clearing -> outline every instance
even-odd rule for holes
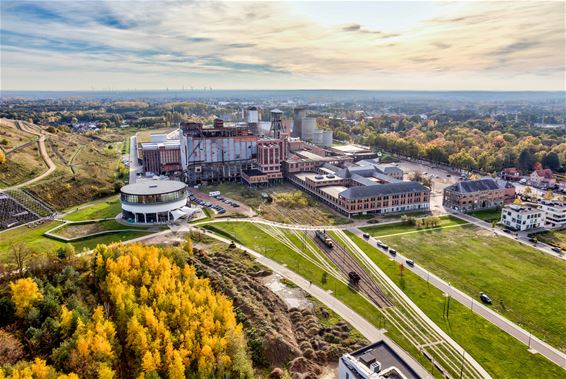
[[[361,228],[360,229],[374,237],[378,237],[402,233],[417,231],[421,231],[441,228],[454,226],[467,224],[467,222],[461,219],[451,216],[443,216],[439,218],[439,222],[436,226],[424,227],[417,227],[403,222],[381,225],[375,225]]]

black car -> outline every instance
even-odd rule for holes
[[[552,249],[551,247],[552,251],[559,253],[561,252],[561,248],[557,247],[552,247]]]
[[[414,261],[412,260],[406,260],[406,263],[407,265],[412,267],[413,265],[414,267]]]
[[[363,234],[363,238],[368,239],[370,238],[369,234],[365,233]]]
[[[393,256],[396,256],[397,252],[395,249],[389,249],[389,253]]]
[[[486,304],[492,304],[492,301],[490,297],[486,294],[482,292],[481,291],[479,296],[481,301]]]
[[[508,229],[503,229],[504,232],[510,234],[512,233],[512,231]]]

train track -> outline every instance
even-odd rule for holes
[[[350,272],[354,272],[358,274],[360,278],[358,285],[354,287],[363,293],[374,303],[381,308],[386,308],[392,306],[392,303],[383,291],[366,271],[361,264],[344,249],[337,241],[327,234],[327,236],[332,240],[334,247],[330,248],[318,238],[316,236],[314,231],[309,231],[308,235],[320,249],[324,252],[340,271],[342,271],[347,278]]]

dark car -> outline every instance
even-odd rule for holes
[[[508,229],[503,229],[504,232],[510,234],[512,233],[512,231]]]
[[[490,297],[486,294],[482,292],[481,291],[479,296],[481,301],[486,304],[492,304],[492,301]]]
[[[407,265],[412,267],[413,265],[414,267],[414,261],[412,260],[408,260],[410,259],[406,260],[406,263]]]
[[[389,249],[389,253],[393,256],[396,256],[397,252],[395,249]]]
[[[559,253],[561,252],[561,248],[557,247],[552,247],[551,249],[555,252]]]
[[[365,233],[363,234],[363,238],[368,239],[370,238],[369,234]]]
[[[236,208],[240,207],[240,205],[239,204],[234,202],[233,204],[232,202],[232,206]]]
[[[537,244],[538,241],[534,238],[530,237],[532,238],[527,239],[534,244]]]

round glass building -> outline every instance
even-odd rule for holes
[[[178,217],[180,208],[186,208],[187,200],[187,188],[186,184],[178,181],[162,180],[151,180],[130,184],[121,188],[121,196],[122,218],[127,221],[132,223],[151,224],[164,224],[176,220]]]

